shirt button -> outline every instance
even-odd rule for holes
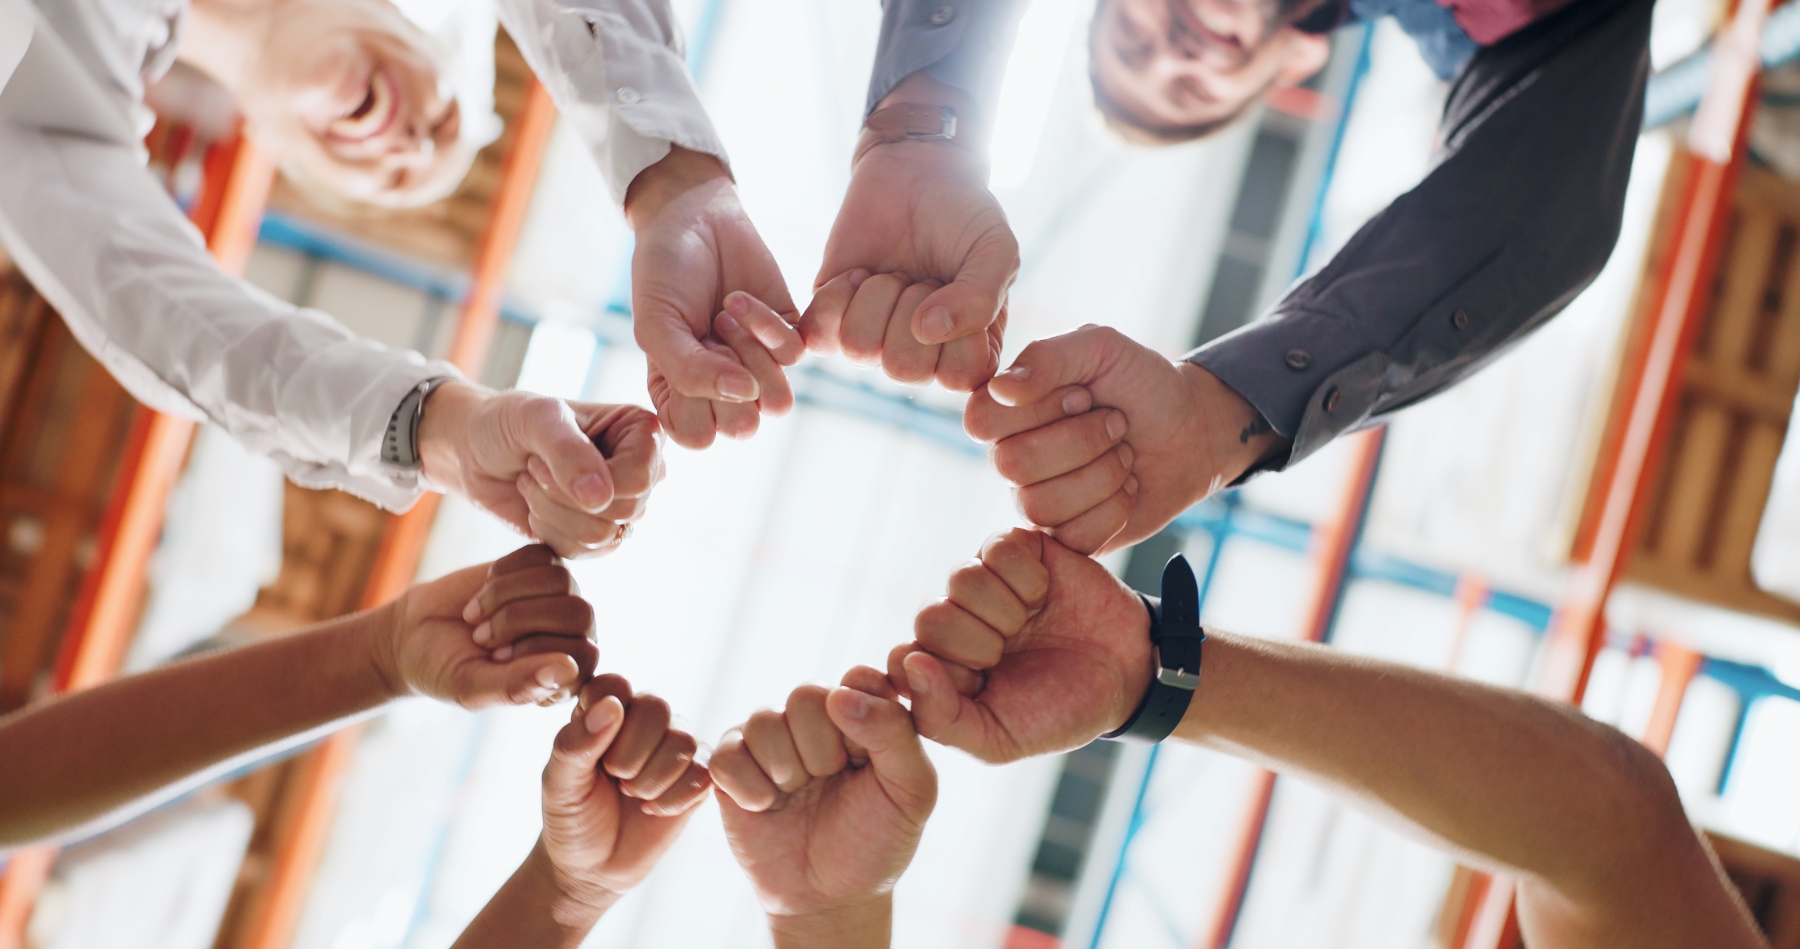
[[[617,101],[625,105],[632,105],[638,103],[642,98],[640,92],[633,87],[627,86],[619,88],[614,95]]]
[[[1459,330],[1464,330],[1468,327],[1470,319],[1469,315],[1465,309],[1458,308],[1452,315],[1451,322],[1455,329]]]
[[[1323,408],[1326,413],[1333,413],[1339,403],[1341,395],[1340,389],[1336,387],[1332,387],[1325,396],[1323,403]]]
[[[946,4],[935,8],[930,15],[929,22],[934,26],[943,26],[951,22],[955,18],[957,10],[954,6]]]
[[[1285,354],[1285,362],[1292,370],[1304,370],[1310,366],[1311,356],[1305,349],[1292,349]]]

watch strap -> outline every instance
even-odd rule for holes
[[[440,376],[421,381],[408,391],[391,415],[382,441],[381,458],[383,463],[403,470],[416,471],[422,469],[422,459],[419,452],[418,435],[426,400],[432,390],[452,377]]]
[[[1199,622],[1198,583],[1185,557],[1177,553],[1167,564],[1163,573],[1160,598],[1139,594],[1149,614],[1152,668],[1148,689],[1136,712],[1119,728],[1101,737],[1109,739],[1128,739],[1156,744],[1170,735],[1184,716],[1200,683],[1202,648],[1206,636]]]
[[[854,157],[858,159],[871,148],[877,145],[906,141],[955,141],[958,128],[957,114],[952,107],[917,103],[899,103],[877,109],[869,115],[864,124],[865,129],[873,134],[862,141]]]

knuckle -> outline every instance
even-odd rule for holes
[[[667,701],[656,695],[645,693],[639,693],[632,698],[632,712],[656,720],[668,720],[672,715],[672,711]]]

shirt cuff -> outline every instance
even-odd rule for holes
[[[616,204],[622,205],[629,186],[638,174],[667,155],[673,145],[715,156],[729,170],[729,158],[679,52],[631,30],[623,21],[611,22],[608,14],[589,13],[595,20],[599,49],[576,65],[567,76],[571,94],[558,104],[566,118],[572,120],[594,153]]]
[[[1291,451],[1264,459],[1238,480],[1266,470],[1281,470],[1305,458],[1342,433],[1368,423],[1382,391],[1389,360],[1356,327],[1339,318],[1306,310],[1289,310],[1244,327],[1188,354],[1184,359],[1209,371],[1256,408],[1276,433],[1291,440]]]
[[[967,92],[991,119],[1022,5],[1016,0],[886,0],[880,38],[866,104],[865,116],[906,77],[922,70],[936,80]]]

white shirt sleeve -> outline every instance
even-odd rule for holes
[[[559,108],[594,153],[616,203],[622,204],[628,186],[638,173],[667,154],[671,144],[714,155],[729,165],[725,150],[706,113],[685,63],[682,40],[667,0],[495,0],[499,18]]]
[[[424,379],[457,374],[453,366],[360,339],[322,313],[294,307],[220,271],[194,229],[128,147],[0,121],[0,239],[28,278],[68,324],[74,336],[139,400],[160,411],[214,422],[253,450],[272,457],[301,486],[341,488],[394,511],[408,507],[422,491],[416,474],[382,464],[379,453],[388,420],[409,389]]]

